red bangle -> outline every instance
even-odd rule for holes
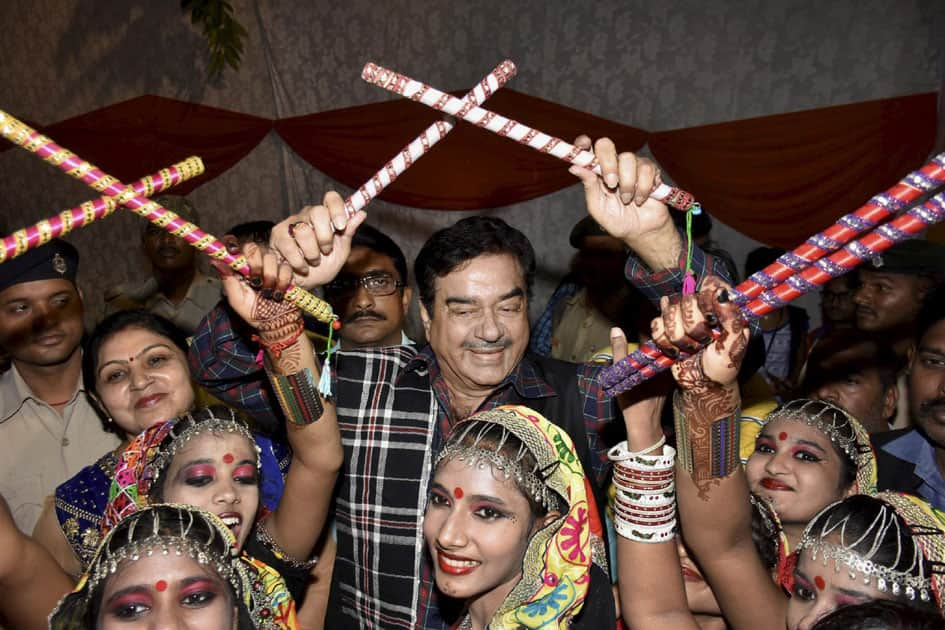
[[[253,335],[252,340],[258,343],[267,350],[272,353],[277,360],[283,351],[295,344],[304,331],[304,324],[300,319],[288,339],[281,341],[271,342],[267,342],[258,335]]]

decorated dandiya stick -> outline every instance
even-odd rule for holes
[[[900,211],[921,195],[932,191],[945,183],[945,153],[937,156],[921,168],[911,173],[885,192],[876,195],[854,212],[844,215],[831,226],[810,238],[800,246],[778,258],[775,262],[754,274],[738,286],[740,290],[731,292],[734,303],[744,306],[767,289],[772,289],[791,276],[801,272],[817,260],[837,250],[856,236],[872,229],[893,214]]]
[[[116,198],[117,203],[128,207],[155,225],[180,237],[197,249],[225,263],[236,271],[248,277],[251,271],[245,257],[230,254],[223,243],[194,224],[186,221],[175,213],[140,195],[131,187],[127,186],[53,141],[4,111],[0,110],[0,135],[21,147],[40,156],[45,161],[54,165],[71,176],[84,182],[97,191]],[[291,286],[286,289],[285,298],[322,322],[331,322],[336,319],[329,304],[307,291],[297,286]]]
[[[757,319],[785,305],[799,296],[817,289],[831,279],[838,277],[850,271],[861,263],[881,253],[895,244],[914,237],[930,226],[945,219],[945,193],[940,193],[922,204],[914,207],[885,224],[881,225],[858,240],[853,240],[830,256],[821,258],[800,273],[788,277],[786,281],[760,293],[756,299],[741,307],[743,317],[747,320]],[[628,390],[674,364],[675,360],[666,355],[651,341],[642,345],[624,359],[601,371],[599,378],[601,384],[609,394],[615,395]],[[713,330],[713,337],[718,338],[719,332]],[[735,288],[741,291],[745,282]]]
[[[469,103],[406,76],[372,63],[367,63],[362,70],[362,78],[368,82],[410,99],[420,102],[436,110],[441,111],[541,152],[588,169],[600,175],[600,168],[593,153],[579,148],[559,138],[546,134],[521,123]],[[694,210],[699,207],[691,193],[661,183],[650,196],[682,211]]]
[[[88,201],[76,207],[63,211],[56,215],[19,230],[3,238],[0,249],[0,263],[13,259],[31,249],[39,247],[47,243],[52,239],[69,233],[75,229],[84,227],[95,221],[113,213],[119,205],[116,196],[104,196],[97,199]],[[198,157],[190,157],[185,160],[134,182],[131,186],[138,195],[149,197],[202,174],[204,170],[204,163]]]
[[[417,160],[429,151],[434,145],[445,137],[454,127],[453,123],[440,120],[432,124],[401,150],[354,193],[345,200],[346,213],[349,217],[357,211],[362,209]],[[461,99],[465,103],[464,107],[471,108],[484,102],[497,90],[506,84],[518,72],[512,60],[504,60]]]

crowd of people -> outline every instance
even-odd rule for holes
[[[10,364],[0,378],[0,624],[5,628],[618,628],[945,628],[945,248],[923,240],[906,241],[822,288],[821,326],[810,331],[805,311],[791,305],[750,323],[729,294],[739,270],[705,230],[682,232],[666,204],[649,197],[662,180],[655,163],[582,136],[577,143],[596,152],[602,174],[573,168],[584,188],[587,213],[570,234],[575,262],[532,328],[528,317],[537,260],[527,236],[501,219],[473,215],[429,236],[410,269],[401,248],[332,193],[277,224],[261,221],[234,226],[223,239],[253,270],[247,279],[214,261],[215,277],[198,272],[193,251],[179,239],[149,226],[141,235],[152,277],[108,292],[105,317],[87,334],[82,323],[86,299],[75,286],[80,252],[59,239],[0,265],[0,345]],[[671,370],[620,396],[610,396],[600,383],[601,370],[649,339],[677,361]],[[339,318],[340,331],[309,318],[283,297],[289,284],[321,292]],[[784,252],[764,247],[749,254],[744,272],[755,273]],[[160,202],[194,221],[197,212],[185,198],[164,197]],[[422,329],[408,336],[408,312],[416,292]]]

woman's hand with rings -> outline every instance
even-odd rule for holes
[[[275,226],[270,237],[270,248],[283,260],[289,264],[293,272],[292,283],[306,289],[326,284],[336,276],[348,257],[354,232],[367,216],[363,211],[358,211],[348,218],[343,198],[337,192],[331,191],[325,194],[322,205],[306,207]]]

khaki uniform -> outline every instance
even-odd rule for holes
[[[45,498],[53,493],[57,486],[119,444],[118,436],[105,431],[100,419],[87,400],[81,378],[71,399],[60,414],[53,408],[34,396],[14,366],[0,377],[0,492],[9,504],[16,524],[24,532],[30,535],[42,510]]]
[[[107,296],[106,315],[121,310],[133,308],[144,308],[169,320],[188,335],[193,334],[203,317],[218,303],[222,296],[222,286],[218,278],[207,276],[197,272],[189,288],[186,296],[179,304],[175,304],[166,298],[160,291],[156,280],[152,277],[139,287],[129,290],[124,287],[118,287],[114,296]]]
[[[587,304],[586,297],[586,289],[582,289],[576,294],[557,306],[561,310],[555,313],[552,336],[551,351],[551,358],[577,363],[590,361],[597,353],[611,345],[610,331],[614,324],[607,319],[598,311]]]

